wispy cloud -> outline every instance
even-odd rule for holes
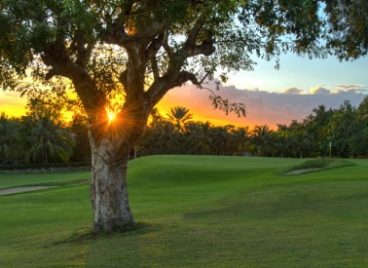
[[[342,85],[337,85],[335,88],[336,91],[339,92],[352,91],[359,92],[363,92],[367,89],[364,85],[356,84],[340,84]]]
[[[328,85],[317,85],[313,87],[312,87],[307,91],[311,94],[327,95],[330,94],[337,94],[345,92],[353,92],[362,93],[367,92],[367,87],[363,85],[357,84],[341,84],[332,86]]]

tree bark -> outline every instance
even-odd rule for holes
[[[129,155],[129,145],[121,149],[116,149],[116,144],[111,137],[105,137],[97,144],[90,134],[90,141],[92,157],[92,171],[91,194],[91,198],[94,216],[93,227],[93,232],[108,232],[116,230],[125,230],[133,227],[135,223],[129,204],[126,179],[127,175],[127,167]]]

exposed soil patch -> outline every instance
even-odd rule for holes
[[[39,190],[47,189],[57,187],[55,186],[27,186],[25,187],[17,187],[5,189],[0,189],[0,196],[8,195],[13,194],[27,192],[31,192]]]
[[[353,165],[354,164],[350,161],[339,159],[311,159],[313,160],[308,160],[302,163],[292,167],[285,171],[284,175],[296,175],[313,172],[337,168],[345,167]]]

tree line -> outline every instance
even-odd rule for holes
[[[232,125],[217,126],[210,123],[193,120],[193,116],[186,107],[174,107],[165,115],[160,114],[158,110],[154,109],[151,114],[149,123],[143,136],[132,150],[131,157],[158,154],[233,155],[275,157],[368,157],[368,97],[357,107],[352,106],[347,100],[338,109],[327,109],[322,105],[314,109],[310,115],[300,121],[293,121],[287,125],[278,125],[276,129],[272,129],[266,125],[259,125],[251,129],[247,127],[236,127]],[[20,118],[10,118],[4,114],[0,114],[0,164],[5,166],[36,163],[47,165],[55,163],[89,163],[90,155],[88,140],[88,127],[84,116],[77,113],[69,123],[64,122],[61,115],[61,108],[38,98],[30,98],[27,107],[28,113]]]
[[[188,109],[181,107],[171,109],[168,120],[155,112],[152,120],[144,136],[138,146],[138,150],[141,155],[160,154],[201,154],[224,155],[245,155],[271,157],[351,157],[368,157],[368,97],[357,107],[352,106],[349,101],[345,101],[338,109],[327,109],[322,105],[314,109],[304,120],[298,121],[294,120],[288,125],[278,125],[275,131],[266,125],[259,125],[251,129],[247,127],[236,127],[232,125],[220,126],[215,126],[208,122],[192,121]]]

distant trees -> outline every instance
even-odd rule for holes
[[[357,132],[351,140],[351,142],[353,149],[352,153],[355,155],[368,156],[368,97],[366,97],[357,109],[357,127],[358,131]]]
[[[368,122],[368,95],[362,102],[359,106],[357,110],[358,114],[358,116],[359,120],[363,122],[363,121]]]
[[[347,101],[338,108],[333,110],[322,106],[315,108],[311,114],[301,121],[293,121],[288,125],[279,125],[275,131],[264,125],[255,126],[251,132],[246,128],[238,128],[230,125],[224,126],[214,126],[207,122],[201,122],[191,121],[185,125],[186,132],[178,132],[175,122],[160,119],[151,124],[141,141],[141,155],[152,154],[203,154],[226,155],[245,155],[284,157],[328,157],[331,149],[331,156],[336,157],[368,157],[368,97],[356,108]]]
[[[73,134],[70,129],[64,126],[62,121],[60,112],[61,106],[50,103],[51,99],[42,95],[34,95],[29,98],[27,105],[27,114],[19,119],[11,119],[4,115],[0,115],[0,164],[7,165],[21,163],[39,163],[46,164],[58,162],[68,162],[74,151],[74,141]]]
[[[71,161],[84,162],[89,162],[90,160],[90,148],[88,138],[88,130],[87,121],[86,117],[80,114],[74,114],[74,115],[70,124],[69,128],[69,132],[71,133],[74,140],[73,149],[74,147],[73,153],[71,157]]]
[[[312,110],[314,112],[306,118],[303,122],[300,122],[302,128],[307,130],[306,131],[307,136],[310,141],[310,147],[308,151],[308,155],[315,156],[327,156],[329,153],[329,149],[330,141],[332,144],[332,126],[333,112],[332,110],[328,110],[322,105]]]
[[[70,131],[62,125],[61,113],[64,103],[59,100],[61,99],[54,99],[52,94],[38,93],[33,91],[29,98],[27,106],[27,113],[23,120],[24,121],[22,125],[24,130],[27,134],[25,140],[28,144],[29,149],[26,154],[27,162],[39,162],[47,164],[51,161],[58,161],[67,162],[73,153],[74,140]]]
[[[71,134],[68,130],[63,128],[59,125],[55,124],[50,118],[44,117],[34,121],[30,120],[29,122],[31,129],[29,135],[26,140],[29,142],[30,148],[27,153],[27,158],[28,162],[39,162],[49,164],[50,161],[55,160],[67,162],[73,153],[73,147],[74,141]]]
[[[66,128],[56,123],[49,118],[46,117],[35,120],[29,116],[25,116],[20,119],[13,119],[1,114],[0,119],[0,165],[13,165],[25,163],[40,163],[44,164],[64,162],[68,162],[74,151],[74,140],[73,135],[68,128]]]
[[[19,127],[19,120],[10,120],[5,114],[1,114],[0,117],[0,163],[4,163],[8,164],[17,162],[18,155],[20,143],[19,144],[20,139],[18,131]]]
[[[357,107],[353,107],[349,102],[345,102],[337,109],[327,109],[323,106],[316,107],[311,114],[301,121],[293,121],[288,125],[280,125],[274,130],[265,125],[256,126],[251,130],[230,125],[216,126],[208,122],[195,121],[187,107],[173,107],[167,116],[162,116],[158,110],[154,109],[151,113],[149,124],[145,132],[135,148],[138,156],[158,154],[234,155],[246,155],[276,157],[328,157],[331,143],[331,153],[333,157],[368,157],[368,97]],[[19,119],[12,119],[3,114],[0,117],[0,164],[5,165],[24,163],[33,163],[80,162],[90,162],[87,121],[85,116],[81,114],[76,114],[68,125],[63,124],[58,110],[48,111],[47,101],[33,100],[29,102],[27,115]]]
[[[254,148],[254,153],[259,156],[265,156],[272,155],[272,144],[273,146],[272,137],[272,130],[270,130],[268,126],[264,125],[260,125],[262,126],[256,126],[253,131],[252,134],[252,144]]]
[[[297,157],[325,157],[329,155],[330,146],[331,144],[331,154],[335,157],[368,157],[368,118],[363,115],[368,103],[367,97],[358,108],[354,107],[346,100],[338,109],[331,109],[327,110],[323,105],[313,110],[313,113],[300,122],[293,121],[289,126],[279,126],[276,132],[279,133],[279,140],[283,146],[282,152],[284,156]]]

